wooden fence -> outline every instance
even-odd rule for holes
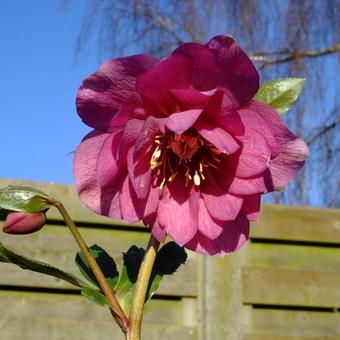
[[[205,257],[190,252],[187,264],[172,277],[163,279],[157,296],[146,307],[143,330],[145,340],[195,339],[204,340],[294,340],[340,339],[340,211],[333,209],[296,208],[284,206],[263,206],[259,223],[254,223],[251,228],[251,241],[241,251],[226,257]],[[123,339],[120,331],[113,323],[107,310],[87,302],[74,287],[56,279],[22,270],[10,264],[0,263],[0,340],[106,340]],[[106,249],[116,260],[132,244],[145,247],[148,237],[148,232],[145,227],[128,225],[97,216],[82,207],[71,186],[0,180],[0,188],[10,184],[27,185],[42,189],[53,197],[60,199],[65,205],[89,244],[97,243]],[[28,236],[13,236],[1,234],[1,241],[15,251],[65,269],[78,275],[78,271],[74,264],[74,256],[77,248],[70,234],[63,225],[56,210],[51,209],[48,215],[49,221],[42,231]]]

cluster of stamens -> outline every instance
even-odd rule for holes
[[[157,171],[157,177],[161,179],[159,187],[163,189],[167,181],[171,182],[175,179],[182,167],[184,172],[185,182],[186,188],[191,180],[198,187],[205,178],[204,172],[206,168],[211,167],[217,169],[218,165],[221,161],[218,157],[221,153],[216,147],[202,138],[196,133],[191,131],[184,134],[178,134],[170,133],[155,136],[154,142],[156,146],[150,160],[150,169]]]

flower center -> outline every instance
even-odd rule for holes
[[[163,135],[157,135],[154,140],[156,147],[151,157],[150,164],[150,168],[155,171],[155,175],[161,189],[165,187],[166,182],[172,182],[180,173],[185,179],[184,186],[187,186],[191,180],[198,187],[205,178],[204,173],[205,169],[210,167],[217,168],[220,161],[219,156],[221,153],[215,146],[208,142],[203,138],[194,130],[189,130],[182,134],[168,132]]]

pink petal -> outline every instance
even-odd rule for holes
[[[254,195],[244,196],[243,198],[244,200],[241,212],[244,216],[246,216],[249,221],[257,221],[259,216],[260,211],[261,199],[261,194],[256,194]]]
[[[204,173],[206,179],[201,183],[201,196],[203,197],[205,205],[207,208],[209,213],[213,218],[224,221],[229,220],[234,220],[238,215],[241,209],[243,203],[243,199],[235,196],[228,193],[220,187],[211,172],[209,171]]]
[[[194,125],[196,129],[201,136],[214,145],[217,149],[223,153],[227,154],[231,154],[238,150],[240,146],[230,134],[223,129],[219,127],[210,126],[204,123],[198,122]]]
[[[98,71],[86,78],[78,91],[76,104],[78,113],[85,124],[102,131],[107,131],[109,126],[109,122],[118,111],[123,103],[132,98],[136,97],[135,85],[137,77],[156,66],[159,61],[151,56],[143,55],[135,55],[128,57],[115,59],[108,61],[101,66]]]
[[[184,180],[182,182],[178,177],[176,180],[170,183],[167,183],[163,190],[158,207],[158,218],[159,224],[164,226],[166,233],[172,237],[177,244],[182,245],[191,240],[197,231],[198,225],[198,213],[199,209],[198,204],[199,200],[197,191],[192,185],[187,187],[183,186]]]
[[[260,134],[264,137],[271,151],[271,156],[276,157],[279,153],[280,148],[279,143],[276,137],[272,128],[260,114],[253,110],[245,108],[241,108],[238,112],[240,119],[241,119],[246,131],[255,131]],[[246,107],[249,107],[249,103],[247,103]],[[250,132],[247,133],[250,134]]]
[[[121,158],[118,160],[114,157],[117,155],[120,142],[123,132],[123,130],[118,130],[107,137],[104,142],[98,155],[96,170],[97,176],[97,182],[99,186],[103,187],[108,186],[113,184],[117,178],[126,167],[126,158]]]
[[[213,219],[207,209],[206,205],[202,199],[200,199],[199,202],[198,228],[198,230],[204,235],[211,239],[213,239],[219,236],[223,231],[223,225],[222,227],[223,222]]]
[[[242,178],[248,178],[257,176],[264,173],[268,168],[271,155],[271,152],[263,136],[254,130],[247,129],[245,136],[238,137],[242,145],[241,146],[240,151],[229,156],[228,161],[230,169],[234,169],[234,176]]]
[[[191,109],[198,109],[204,107],[204,106],[212,95],[217,91],[215,90],[211,90],[213,91],[203,93],[193,89],[170,89],[168,91],[175,101],[180,107],[182,112]]]
[[[150,161],[153,151],[150,147],[146,151],[145,149],[145,154],[138,158],[134,162],[134,156],[133,158],[134,150],[133,146],[128,152],[127,157],[127,161],[129,174],[132,184],[137,196],[142,199],[146,198],[149,192],[151,183],[152,175],[152,171],[150,167]]]
[[[147,150],[150,146],[150,145],[154,144],[156,135],[159,134],[160,129],[159,126],[159,119],[154,118],[156,117],[149,116],[145,121],[144,125],[142,127],[139,135],[136,140],[134,148],[134,153],[133,155],[134,161],[145,154],[146,148]]]
[[[77,148],[75,152],[73,163],[74,174],[76,183],[76,188],[81,201],[89,208],[99,215],[109,216],[113,218],[121,218],[118,194],[119,181],[117,180],[115,184],[104,188],[101,188],[97,183],[97,176],[96,172],[98,155],[103,145],[109,134],[96,131],[91,131],[83,140]]]
[[[215,180],[220,184],[221,188],[229,193],[237,195],[249,195],[253,194],[266,192],[266,184],[263,175],[257,177],[245,179],[239,178],[232,173],[233,169],[228,168],[229,164],[227,160],[228,156],[223,157],[225,158],[221,158],[221,162],[218,167],[218,168],[214,170],[214,174]]]
[[[118,159],[122,157],[126,157],[126,155],[131,146],[134,144],[138,137],[140,133],[143,126],[144,122],[143,120],[135,119],[130,119],[125,126],[122,138],[119,146],[118,153],[118,154],[114,156]]]
[[[166,127],[170,130],[176,133],[181,134],[193,126],[193,125],[197,120],[201,114],[203,110],[201,109],[192,109],[194,110],[190,110],[171,114],[168,118],[160,119],[160,122],[161,126],[165,126]]]
[[[205,236],[199,231],[191,241],[184,245],[187,248],[205,255],[224,255],[235,251],[239,249],[247,240],[249,236],[249,221],[245,217],[239,216],[236,220],[223,223],[223,231],[217,238],[211,239]]]
[[[155,67],[138,78],[136,86],[137,91],[141,96],[145,105],[148,109],[149,112],[158,117],[164,116],[166,113],[175,112],[176,104],[172,97],[167,90],[172,89],[183,89],[189,87],[189,81],[191,73],[190,62],[186,57],[180,56],[175,56],[171,55],[163,60]]]
[[[35,232],[39,230],[43,227],[46,222],[46,217],[44,212],[32,213],[20,212],[14,211],[16,212],[10,212],[6,217],[3,227],[3,232],[10,234],[16,235],[23,234],[29,234]]]
[[[134,190],[128,175],[124,179],[121,183],[119,198],[121,210],[122,215],[123,219],[129,223],[134,223],[142,219],[145,207],[146,201],[138,198]]]
[[[205,91],[213,89],[219,86],[228,89],[239,102],[247,101],[255,95],[259,86],[259,76],[254,66],[246,54],[242,50],[232,37],[228,36],[216,36],[209,41],[207,45],[202,45],[194,43],[184,44],[174,51],[173,55],[185,56],[190,59],[192,66],[192,70],[191,83],[193,87],[200,91]]]
[[[269,171],[266,175],[266,179],[267,183],[271,184],[271,188],[268,184],[268,191],[276,190],[285,186],[297,173],[301,169],[309,155],[308,147],[304,141],[289,130],[284,123],[276,111],[265,104],[260,102],[253,101],[248,104],[249,109],[257,112],[265,120],[267,124],[272,130],[279,144],[280,154],[270,161]]]

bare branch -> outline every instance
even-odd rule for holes
[[[340,122],[340,118],[338,118],[330,124],[320,127],[313,135],[306,139],[307,144],[310,145],[323,135],[327,133],[329,131],[335,128]]]
[[[335,44],[325,49],[317,50],[309,50],[303,51],[299,50],[287,52],[279,51],[274,51],[270,53],[266,53],[253,55],[250,56],[251,60],[258,62],[263,62],[259,67],[261,69],[269,65],[283,63],[291,61],[297,59],[302,58],[306,58],[317,57],[326,55],[340,52],[340,44]],[[272,58],[271,55],[284,55],[276,58]]]

